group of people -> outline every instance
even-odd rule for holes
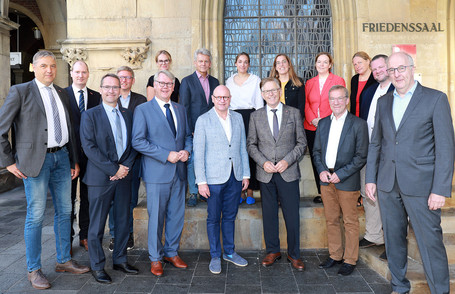
[[[421,86],[414,78],[413,58],[402,52],[370,58],[365,52],[357,52],[352,59],[356,74],[352,79],[350,96],[343,78],[332,74],[333,58],[328,52],[319,53],[314,60],[318,75],[305,82],[298,77],[288,56],[282,53],[276,56],[269,77],[262,79],[248,72],[250,56],[240,52],[235,61],[238,72],[223,84],[209,74],[212,56],[207,49],[201,48],[194,53],[195,72],[179,81],[170,71],[172,57],[163,49],[154,56],[159,71],[148,80],[146,97],[131,91],[134,81],[134,71],[125,65],[101,78],[99,93],[86,87],[90,71],[84,61],[76,61],[71,68],[72,85],[64,90],[53,84],[56,74],[56,59],[50,51],[39,51],[33,58],[35,80],[12,87],[0,111],[0,164],[24,182],[27,204],[25,235],[28,278],[34,288],[47,289],[51,286],[41,270],[41,230],[48,188],[51,193],[55,211],[54,225],[57,251],[56,271],[66,271],[79,274],[91,271],[96,281],[109,284],[113,281],[105,269],[106,260],[102,246],[105,223],[109,215],[113,269],[136,275],[139,271],[127,261],[127,250],[134,246],[132,212],[137,203],[140,178],[144,181],[147,195],[148,227],[148,249],[152,275],[163,276],[163,261],[183,270],[188,265],[177,255],[184,222],[185,196],[188,188],[188,206],[195,206],[201,199],[207,202],[207,230],[211,259],[208,269],[215,274],[221,273],[221,258],[238,266],[248,266],[248,261],[235,252],[234,237],[236,217],[240,202],[254,203],[253,191],[260,189],[266,257],[261,262],[264,267],[272,266],[281,256],[280,248],[278,210],[282,208],[287,234],[287,259],[296,270],[304,270],[305,265],[300,257],[299,164],[308,144],[320,199],[313,200],[323,203],[326,217],[329,257],[318,266],[326,269],[340,264],[339,275],[349,275],[355,270],[360,248],[385,244],[384,259],[388,259],[394,293],[408,293],[410,284],[406,277],[408,216],[413,226],[432,293],[449,293],[449,278],[447,256],[442,240],[440,217],[445,198],[451,195],[454,160],[454,136],[448,97],[441,92]],[[89,252],[90,268],[71,260],[75,200],[78,186],[80,197],[79,222],[79,244]],[[359,242],[358,196],[363,195],[367,233]],[[8,139],[10,128],[13,134],[11,144]]]

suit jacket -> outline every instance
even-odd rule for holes
[[[173,179],[176,171],[181,181],[186,181],[186,166],[184,162],[170,163],[167,159],[170,151],[174,151],[187,150],[191,155],[192,147],[192,137],[184,107],[172,101],[172,106],[175,112],[177,121],[176,136],[174,137],[166,118],[155,98],[138,106],[135,111],[134,116],[132,145],[137,151],[142,154],[142,178],[147,183],[170,183]]]
[[[204,91],[197,75],[195,71],[194,73],[182,79],[182,82],[180,86],[180,103],[185,107],[186,111],[189,121],[191,131],[194,132],[196,122],[199,116],[203,114],[212,108],[213,104],[211,96],[213,94],[213,90],[219,85],[219,80],[209,75],[208,78],[209,79],[210,95],[208,103],[207,102]]]
[[[47,127],[47,120],[44,105],[36,82],[33,80],[29,82],[12,86],[4,103],[0,110],[0,167],[6,167],[15,163],[18,169],[25,175],[29,177],[36,177],[40,172],[46,156],[48,132]],[[69,136],[68,148],[72,169],[78,160],[76,148],[76,141],[72,127],[72,121],[70,113],[69,99],[65,91],[58,86],[54,85],[65,110]],[[11,145],[8,139],[8,133],[11,127],[13,127],[14,135],[14,140]]]
[[[196,183],[206,182],[208,184],[223,184],[228,182],[232,169],[236,180],[240,181],[245,177],[249,178],[250,174],[248,154],[246,148],[246,138],[242,115],[234,111],[229,110],[231,126],[231,141],[229,142],[226,136],[217,114],[213,108],[198,118],[195,129],[194,136],[194,166],[196,179]]]
[[[86,158],[83,152],[80,139],[80,128],[81,114],[79,108],[78,102],[80,98],[78,96],[76,100],[72,86],[70,86],[65,89],[68,94],[71,111],[73,122],[72,126],[75,134],[77,150],[78,154],[80,160],[86,161]],[[97,92],[88,88],[87,89],[87,110],[96,106],[101,103],[102,99],[100,93]]]
[[[336,188],[345,191],[355,191],[360,190],[360,170],[365,165],[367,157],[369,139],[368,138],[368,129],[366,121],[363,120],[348,112],[344,123],[337,151],[337,156],[334,171],[340,180],[340,183],[335,184]],[[313,154],[314,163],[319,174],[323,171],[329,171],[326,162],[326,156],[328,140],[332,118],[329,116],[319,121],[314,143]],[[328,185],[328,183],[320,182],[321,185]]]
[[[454,133],[449,103],[446,95],[439,91],[425,87],[418,84],[409,103],[398,128],[395,127],[392,111],[394,97],[392,92],[386,93],[378,102],[375,118],[375,124],[369,149],[366,172],[366,183],[377,183],[377,188],[386,192],[391,192],[396,179],[401,191],[407,195],[426,197],[431,193],[451,197],[453,171],[454,167]]]
[[[286,105],[294,107],[298,109],[299,109],[301,115],[303,120],[305,113],[305,88],[303,80],[301,78],[297,78],[301,81],[302,85],[302,86],[298,87],[293,84],[291,80],[290,80],[286,83],[284,92]]]
[[[307,145],[306,138],[300,113],[298,109],[283,104],[283,112],[280,124],[278,140],[275,141],[267,119],[266,106],[252,113],[250,119],[249,130],[247,142],[248,153],[252,159],[256,162],[257,178],[259,182],[269,183],[273,175],[264,171],[263,166],[266,161],[270,161],[275,164],[281,160],[285,160],[289,165],[288,167],[281,175],[284,180],[288,182],[296,180],[300,178],[300,172],[298,162],[303,155]]]
[[[328,116],[332,113],[329,103],[328,96],[330,88],[335,85],[340,85],[345,86],[345,82],[343,78],[333,74],[334,73],[330,73],[325,82],[321,93],[319,89],[319,75],[307,81],[305,87],[305,94],[306,100],[305,113],[304,128],[308,130],[315,131],[316,127],[311,124],[312,120],[318,117],[318,108],[319,110],[319,114],[321,118]]]
[[[355,115],[356,111],[356,99],[358,90],[359,74],[357,74],[352,77],[351,82],[350,106],[350,112]],[[374,84],[375,83],[377,83],[373,76],[372,72],[367,81],[365,86],[362,91],[362,92],[366,90],[370,86]],[[362,99],[361,101],[362,96],[360,96],[359,98],[359,102],[360,106],[362,103]]]
[[[135,108],[139,105],[143,103],[147,102],[147,101],[146,97],[138,93],[133,92],[131,91],[130,97],[130,101],[127,109],[130,110],[134,115]]]
[[[360,99],[361,103],[360,108],[360,117],[365,120],[369,119],[368,118],[371,103],[376,91],[380,84],[376,83],[367,88],[366,90],[362,91]],[[386,93],[393,91],[396,88],[391,83]]]
[[[124,165],[131,169],[137,153],[131,146],[132,122],[132,115],[130,111],[120,107],[120,112],[124,118],[127,130],[127,146],[120,159],[118,157],[116,147],[115,140],[107,114],[102,104],[97,106],[86,111],[82,114],[81,120],[80,131],[82,147],[88,159],[86,171],[83,181],[86,185],[97,186],[105,186],[114,183],[108,179],[117,173],[120,164]],[[131,180],[131,173],[130,173],[122,180]]]

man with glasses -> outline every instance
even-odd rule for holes
[[[211,67],[211,55],[210,51],[204,48],[200,48],[194,54],[194,63],[196,70],[194,73],[182,79],[182,82],[180,88],[180,102],[185,108],[188,116],[189,124],[192,133],[193,134],[197,118],[212,108],[213,104],[211,97],[214,89],[219,85],[219,80],[209,75],[209,71]],[[197,197],[198,189],[195,182],[194,163],[194,158],[191,156],[188,162],[188,188],[190,195],[188,199],[187,205],[192,207],[197,205]]]
[[[131,91],[131,89],[135,82],[134,72],[129,66],[122,66],[117,69],[117,75],[120,80],[120,96],[118,102],[120,106],[129,110],[134,114],[135,108],[146,101],[146,97],[138,93]],[[138,194],[140,183],[140,164],[141,160],[139,152],[130,172],[132,177],[131,182],[131,198],[130,207],[129,230],[129,237],[127,245],[127,250],[130,250],[134,248],[134,238],[133,234],[134,230],[133,225],[134,222],[133,217],[133,211],[138,202]],[[115,229],[113,211],[112,206],[109,213],[109,229],[111,237],[109,245],[109,250],[114,251],[115,235]]]
[[[186,180],[186,168],[185,164],[189,157],[192,147],[192,141],[191,132],[187,120],[185,108],[181,105],[171,101],[170,98],[173,91],[175,78],[173,74],[165,70],[159,70],[155,76],[154,80],[155,98],[139,106],[134,115],[133,138],[132,143],[134,148],[142,154],[142,177],[146,185],[147,199],[147,208],[149,217],[148,228],[148,250],[152,274],[156,276],[163,276],[163,270],[162,261],[169,262],[175,267],[184,269],[188,266],[178,255],[179,245],[184,223]],[[165,225],[165,243],[163,247],[162,240],[164,223]]]
[[[208,269],[214,274],[221,274],[221,258],[238,266],[247,266],[248,262],[234,251],[235,247],[234,243],[235,221],[238,209],[241,192],[247,189],[249,182],[250,174],[248,154],[246,148],[246,136],[242,116],[229,108],[231,98],[229,89],[221,84],[213,90],[212,101],[215,107],[199,117],[196,123],[194,135],[194,161],[196,178],[199,194],[207,199],[207,232],[210,248],[211,261]],[[224,253],[221,252],[220,231],[222,232]]]
[[[300,111],[296,108],[285,105],[280,102],[280,82],[275,78],[268,77],[262,80],[260,84],[263,99],[266,101],[267,105],[251,114],[247,144],[249,154],[256,163],[257,178],[260,183],[260,188],[262,200],[263,228],[267,254],[261,263],[265,267],[271,266],[276,260],[281,259],[279,233],[278,208],[281,206],[286,226],[288,247],[287,258],[294,268],[300,271],[304,270],[304,264],[300,257],[300,226],[299,207],[300,199],[299,184],[300,172],[298,164],[306,149],[306,138]]]
[[[119,106],[120,80],[115,74],[107,74],[101,78],[100,91],[103,103],[82,113],[80,131],[82,147],[88,159],[87,168],[83,181],[88,187],[89,208],[90,222],[88,234],[88,245],[92,274],[98,283],[112,283],[111,277],[105,272],[105,257],[102,244],[104,229],[109,210],[112,204],[114,210],[115,238],[114,250],[112,256],[114,270],[120,270],[129,274],[137,274],[138,270],[127,263],[127,243],[129,234],[129,207],[131,195],[131,169],[137,154],[131,145],[132,115],[130,111]]]
[[[357,201],[360,194],[360,171],[366,162],[368,147],[368,136],[367,123],[349,112],[347,108],[349,101],[349,94],[347,89],[340,85],[334,85],[329,91],[329,103],[332,111],[331,115],[319,121],[315,137],[313,153],[314,162],[320,178],[321,188],[321,195],[323,202],[326,221],[329,257],[318,267],[324,269],[330,268],[337,264],[342,264],[338,271],[338,275],[350,275],[354,270],[358,259],[359,247],[359,222],[357,212]],[[344,233],[344,251],[343,248],[343,239],[340,218],[341,214],[343,219]]]
[[[377,190],[383,225],[388,262],[392,277],[391,283],[394,293],[409,293],[411,284],[406,277],[407,261],[407,243],[408,217],[414,231],[431,293],[450,293],[450,283],[447,254],[444,246],[441,224],[441,209],[444,205],[446,197],[451,197],[454,162],[454,137],[450,106],[446,95],[439,91],[421,86],[414,78],[414,63],[412,57],[404,52],[393,53],[388,59],[387,70],[395,89],[378,100],[375,118],[375,124],[369,149],[366,173],[366,192],[368,197],[374,201]]]

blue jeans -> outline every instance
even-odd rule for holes
[[[197,194],[198,192],[198,188],[195,181],[194,162],[194,158],[191,154],[187,162],[187,173],[188,189],[190,194]]]
[[[41,244],[42,226],[46,205],[48,189],[49,189],[52,197],[55,212],[54,215],[54,230],[56,243],[57,263],[65,263],[71,259],[70,252],[70,225],[72,205],[71,204],[71,176],[68,152],[66,147],[54,153],[47,153],[41,171],[37,177],[30,177],[23,179],[27,203],[27,212],[24,232],[24,236],[26,247],[26,255],[27,267],[29,272],[37,270],[41,268]]]

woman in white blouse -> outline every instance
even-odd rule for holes
[[[235,74],[226,81],[226,85],[229,89],[231,94],[231,101],[230,108],[238,112],[242,115],[245,127],[246,135],[248,135],[249,122],[250,114],[254,111],[264,106],[264,102],[262,98],[259,86],[260,82],[260,78],[253,74],[247,73],[250,65],[250,58],[248,54],[243,52],[236,56],[235,63],[238,72]],[[255,177],[256,171],[256,165],[250,157],[250,174],[251,172],[250,183],[247,192],[246,202],[250,204],[256,203],[253,197],[253,190],[259,190],[259,184]],[[242,197],[240,202],[242,202]]]

